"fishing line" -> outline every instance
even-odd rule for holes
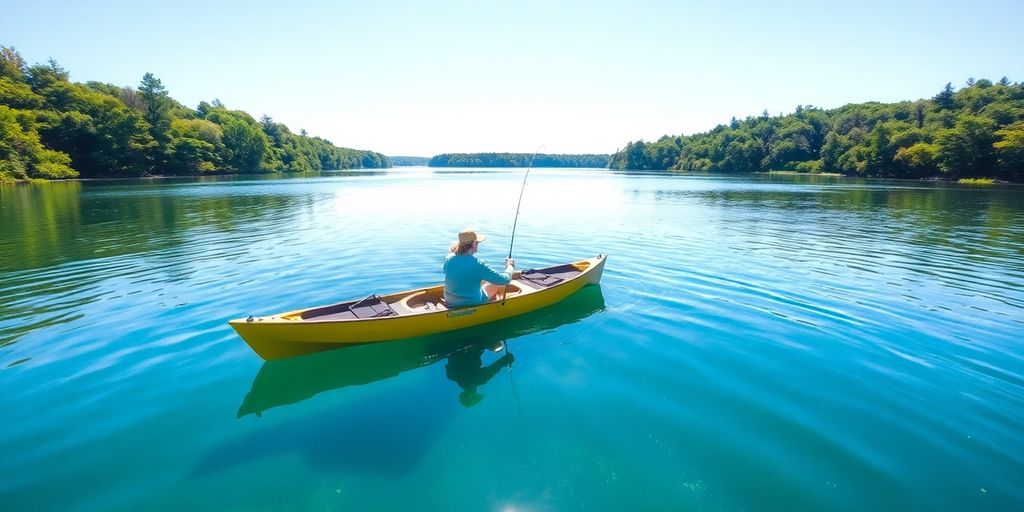
[[[508,366],[508,372],[510,380],[510,387],[517,406],[517,410],[521,420],[526,425],[526,421],[523,413],[521,400],[518,394],[512,375],[512,367],[514,364],[514,359]],[[512,354],[508,347],[507,341],[503,340],[502,342],[504,350],[511,356]]]

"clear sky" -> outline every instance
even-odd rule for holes
[[[79,82],[94,81],[137,86],[144,72],[153,72],[177,100],[189,106],[216,99],[258,117],[267,114],[298,132],[301,128],[343,146],[408,156],[490,151],[568,153],[612,153],[632,140],[705,131],[734,117],[792,111],[799,104],[830,108],[853,102],[911,100],[935,95],[948,81],[959,87],[968,77],[1024,81],[1024,0],[698,2],[630,0],[621,2],[534,0],[441,2],[345,1],[171,1],[167,2],[4,0],[0,12],[0,45],[14,46],[30,64],[54,58]]]

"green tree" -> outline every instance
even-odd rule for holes
[[[857,136],[864,131],[858,128],[858,132],[844,135],[834,131],[829,133],[825,138],[825,142],[822,148],[821,155],[823,169],[827,171],[842,171],[844,170],[840,165],[841,158],[856,145]]]
[[[69,73],[57,63],[54,59],[50,59],[46,65],[40,65],[40,64],[29,66],[26,71],[26,80],[33,90],[37,91],[45,88],[56,82],[69,82]]]
[[[147,131],[148,127],[139,114],[128,108],[116,98],[100,93],[80,84],[57,81],[47,86],[38,93],[45,98],[45,110],[37,114],[38,127],[43,143],[48,147],[68,154],[72,159],[73,167],[87,177],[140,175],[146,173],[145,154],[155,145]]]
[[[0,77],[10,79],[17,82],[21,82],[25,80],[25,75],[26,63],[19,53],[12,47],[0,46]]]
[[[5,105],[11,108],[33,110],[42,108],[45,102],[43,97],[32,91],[31,87],[26,83],[14,80],[8,77],[0,77],[0,105]]]
[[[171,122],[169,94],[162,82],[151,73],[146,72],[140,82],[139,93],[145,107],[144,119],[150,126],[150,133],[154,139],[160,143],[165,143],[169,141],[169,133]]]
[[[229,168],[237,172],[247,173],[258,172],[268,170],[262,164],[264,157],[268,155],[270,149],[267,138],[255,123],[248,123],[241,119],[235,118],[229,118],[222,126],[225,150],[224,161]]]
[[[951,83],[947,83],[944,89],[937,94],[933,99],[934,103],[939,110],[946,109],[952,109],[956,107],[953,99],[954,93]]]
[[[761,166],[768,169],[775,169],[794,166],[794,162],[809,160],[816,158],[816,152],[812,149],[811,140],[817,138],[816,129],[798,117],[787,117],[781,120],[778,130],[774,132],[771,138],[770,149]]]
[[[209,103],[205,101],[201,101],[196,109],[196,115],[201,119],[205,119],[210,111],[213,109],[213,106]]]
[[[650,168],[645,149],[645,143],[641,140],[627,143],[626,147],[613,158],[610,164],[611,168],[620,169],[642,170]]]
[[[223,133],[221,127],[215,123],[204,119],[179,119],[172,120],[171,127],[171,134],[173,138],[186,137],[192,138],[204,141],[212,145],[217,146],[221,145]]]
[[[214,162],[216,158],[214,145],[204,141],[188,137],[174,138],[167,148],[168,157],[167,170],[174,174],[199,174],[211,172],[216,169]]]
[[[935,174],[939,169],[937,164],[939,151],[938,146],[934,144],[923,142],[918,142],[908,147],[901,147],[897,152],[894,158],[894,161],[909,170],[909,175],[917,177],[929,176]]]
[[[1001,176],[1017,180],[1024,178],[1024,121],[998,130],[994,133],[999,139],[993,144],[996,154]]]
[[[278,147],[282,147],[284,137],[282,127],[276,124],[270,116],[265,115],[260,118],[260,125],[262,130],[270,139],[273,144]]]
[[[644,158],[649,164],[652,169],[666,170],[675,166],[679,159],[681,150],[679,143],[679,138],[667,136],[664,136],[655,143],[646,148]]]
[[[13,179],[39,178],[44,179],[59,179],[75,177],[79,174],[70,167],[71,160],[66,154],[48,149],[44,147],[29,115],[0,104],[0,181],[9,181]]]
[[[936,142],[938,146],[940,167],[944,173],[953,177],[974,177],[983,176],[992,171],[994,160],[993,142],[995,142],[994,123],[989,119],[977,116],[965,116],[960,119],[954,128],[945,130],[939,133]]]

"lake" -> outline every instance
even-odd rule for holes
[[[524,169],[409,169],[380,172],[338,172],[306,177],[228,177],[178,180],[102,181],[0,187],[0,500],[5,510],[123,511],[134,510],[1022,510],[1024,496],[1024,188],[780,175],[724,176],[620,173],[602,170],[533,169],[525,188],[513,251],[520,268],[539,267],[609,253],[603,280],[557,305],[513,320],[440,336],[349,348],[265,364],[227,325],[229,318],[268,314],[440,283],[442,259],[459,229],[472,226],[489,236],[478,254],[498,268],[506,255]],[[505,341],[511,355],[490,350]]]

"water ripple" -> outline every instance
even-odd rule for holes
[[[777,177],[720,177],[535,169],[522,204],[514,254],[522,267],[535,267],[608,252],[601,312],[557,328],[514,337],[515,369],[484,384],[480,405],[457,410],[459,387],[446,379],[444,362],[415,364],[391,377],[320,391],[259,417],[235,417],[262,364],[225,323],[228,318],[270,313],[440,282],[440,261],[456,230],[471,225],[490,235],[479,255],[496,265],[503,260],[522,173],[508,170],[480,173],[415,171],[291,179],[222,179],[135,184],[95,183],[0,189],[4,206],[0,234],[0,362],[1,409],[11,420],[0,433],[5,452],[0,490],[16,509],[186,508],[189,494],[230,507],[261,508],[250,484],[290,474],[273,493],[293,505],[295,481],[344,496],[388,496],[395,508],[413,508],[426,485],[449,494],[438,473],[465,483],[508,463],[505,485],[541,508],[581,508],[580,494],[614,509],[635,506],[640,487],[665,508],[784,509],[1019,509],[1024,501],[1016,476],[1024,472],[1024,204],[1017,188],[976,189],[913,183]],[[370,431],[386,432],[425,422],[438,427],[419,443],[418,462],[384,480],[331,461],[351,455],[310,425],[350,416],[364,417]],[[216,459],[254,439],[279,442],[269,457],[236,456],[231,470],[198,476],[189,468],[226,466]],[[355,408],[381,402],[406,415],[377,425]],[[451,491],[473,504],[492,503],[495,490],[482,484]],[[365,508],[367,501],[304,502],[299,508]],[[294,462],[324,446],[338,448],[307,466]],[[286,442],[282,427],[313,436]],[[366,449],[386,452],[387,444],[366,443]],[[140,461],[164,460],[156,470]]]

